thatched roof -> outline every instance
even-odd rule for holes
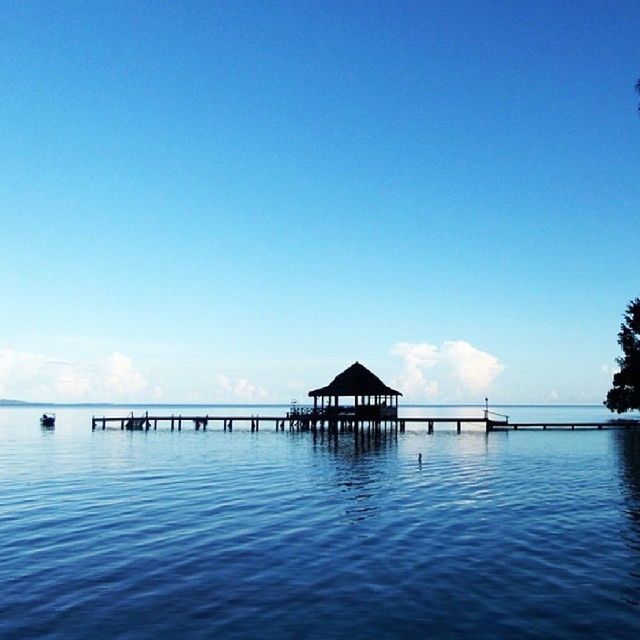
[[[310,391],[308,395],[311,397],[324,396],[357,396],[374,395],[401,396],[402,393],[391,388],[384,384],[378,377],[365,367],[358,362],[356,362],[334,378],[330,384],[322,388]]]

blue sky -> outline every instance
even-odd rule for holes
[[[0,27],[0,281],[0,397],[84,401],[286,401],[324,383],[357,359],[417,402],[540,402],[602,402],[618,355],[616,335],[626,303],[639,294],[640,121],[633,86],[640,74],[639,5],[635,2],[6,2]]]

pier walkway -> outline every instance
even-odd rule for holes
[[[212,427],[232,432],[235,424],[243,424],[250,427],[252,432],[259,431],[261,426],[269,424],[277,431],[325,431],[349,431],[362,429],[379,430],[392,430],[404,432],[407,424],[425,424],[429,433],[433,432],[436,424],[448,423],[456,425],[456,431],[461,432],[463,423],[487,424],[487,419],[480,417],[418,417],[396,418],[385,420],[363,420],[345,416],[328,419],[315,416],[311,413],[289,412],[284,416],[262,415],[241,416],[217,415],[162,415],[152,416],[147,413],[141,416],[92,417],[92,430],[112,428],[123,430],[156,430],[162,428],[180,431],[184,428],[207,430]]]
[[[211,427],[233,432],[234,425],[241,424],[250,427],[251,432],[259,431],[261,426],[269,425],[277,431],[320,431],[339,432],[364,430],[405,432],[407,425],[425,425],[427,433],[433,433],[436,425],[453,424],[457,433],[461,433],[463,425],[482,425],[487,433],[495,432],[535,430],[556,430],[573,431],[640,428],[640,422],[636,420],[615,420],[596,422],[534,422],[510,423],[508,418],[496,420],[486,416],[480,417],[401,417],[385,420],[360,420],[346,415],[329,419],[323,419],[309,412],[292,411],[283,416],[265,415],[236,416],[224,415],[164,415],[150,416],[147,412],[142,416],[92,417],[92,430],[112,428],[123,430],[147,431],[162,428],[180,431],[184,428],[207,431]]]

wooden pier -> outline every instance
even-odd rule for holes
[[[241,424],[250,427],[251,432],[259,431],[262,425],[269,424],[277,431],[335,431],[339,432],[365,430],[379,431],[388,430],[404,433],[407,424],[425,424],[429,433],[434,433],[435,425],[446,423],[455,425],[457,432],[461,432],[463,424],[483,424],[487,427],[487,420],[482,417],[415,417],[397,418],[385,420],[362,420],[347,416],[328,419],[311,413],[296,412],[288,412],[285,416],[259,415],[244,416],[214,415],[164,415],[150,416],[147,411],[143,416],[92,416],[92,430],[104,430],[108,428],[132,431],[148,431],[160,428],[181,431],[186,427],[198,431],[213,427],[223,431],[233,431],[234,425]],[[491,425],[506,424],[492,421]]]
[[[227,415],[185,415],[179,414],[150,416],[147,412],[139,416],[92,417],[92,430],[106,430],[107,428],[131,431],[143,431],[156,430],[160,427],[171,431],[188,429],[205,431],[209,428],[232,432],[235,425],[239,424],[250,427],[250,432],[258,432],[263,425],[270,425],[275,431],[320,432],[355,432],[364,431],[379,432],[388,431],[404,433],[407,425],[425,425],[427,434],[433,434],[437,425],[454,425],[456,433],[461,433],[464,425],[483,425],[485,433],[513,431],[540,430],[547,431],[555,430],[572,431],[625,429],[640,428],[640,422],[636,420],[617,420],[597,422],[528,422],[510,423],[508,419],[495,420],[486,415],[482,417],[402,417],[386,420],[360,420],[347,415],[328,418],[314,413],[297,410],[289,412],[284,416],[260,415],[231,416]]]

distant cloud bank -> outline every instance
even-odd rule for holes
[[[145,402],[165,400],[167,394],[175,398],[175,388],[166,392],[145,369],[137,364],[132,357],[115,350],[107,356],[100,358],[94,363],[67,361],[51,357],[45,354],[27,352],[6,348],[0,348],[0,398],[31,401],[60,402]],[[272,393],[262,386],[251,382],[245,376],[233,377],[220,372],[213,380],[203,380],[201,388],[187,392],[179,399],[191,402],[266,402],[273,399]]]
[[[18,351],[4,348],[0,350],[0,397],[16,397],[22,399],[52,401],[98,401],[135,400],[140,393],[148,390],[149,382],[145,373],[135,366],[132,358],[116,351],[97,364],[89,364],[56,360],[45,355]],[[155,397],[161,396],[162,392],[158,386],[149,392]]]
[[[504,367],[496,356],[480,350],[466,341],[444,341],[440,346],[426,343],[397,342],[391,349],[391,353],[403,359],[403,372],[394,382],[404,394],[410,398],[434,400],[438,398],[453,399],[458,397],[485,393],[499,374],[504,371]]]
[[[263,387],[252,384],[245,378],[239,378],[232,380],[222,373],[217,376],[218,391],[223,396],[232,400],[251,401],[266,401],[269,397],[269,392]]]

